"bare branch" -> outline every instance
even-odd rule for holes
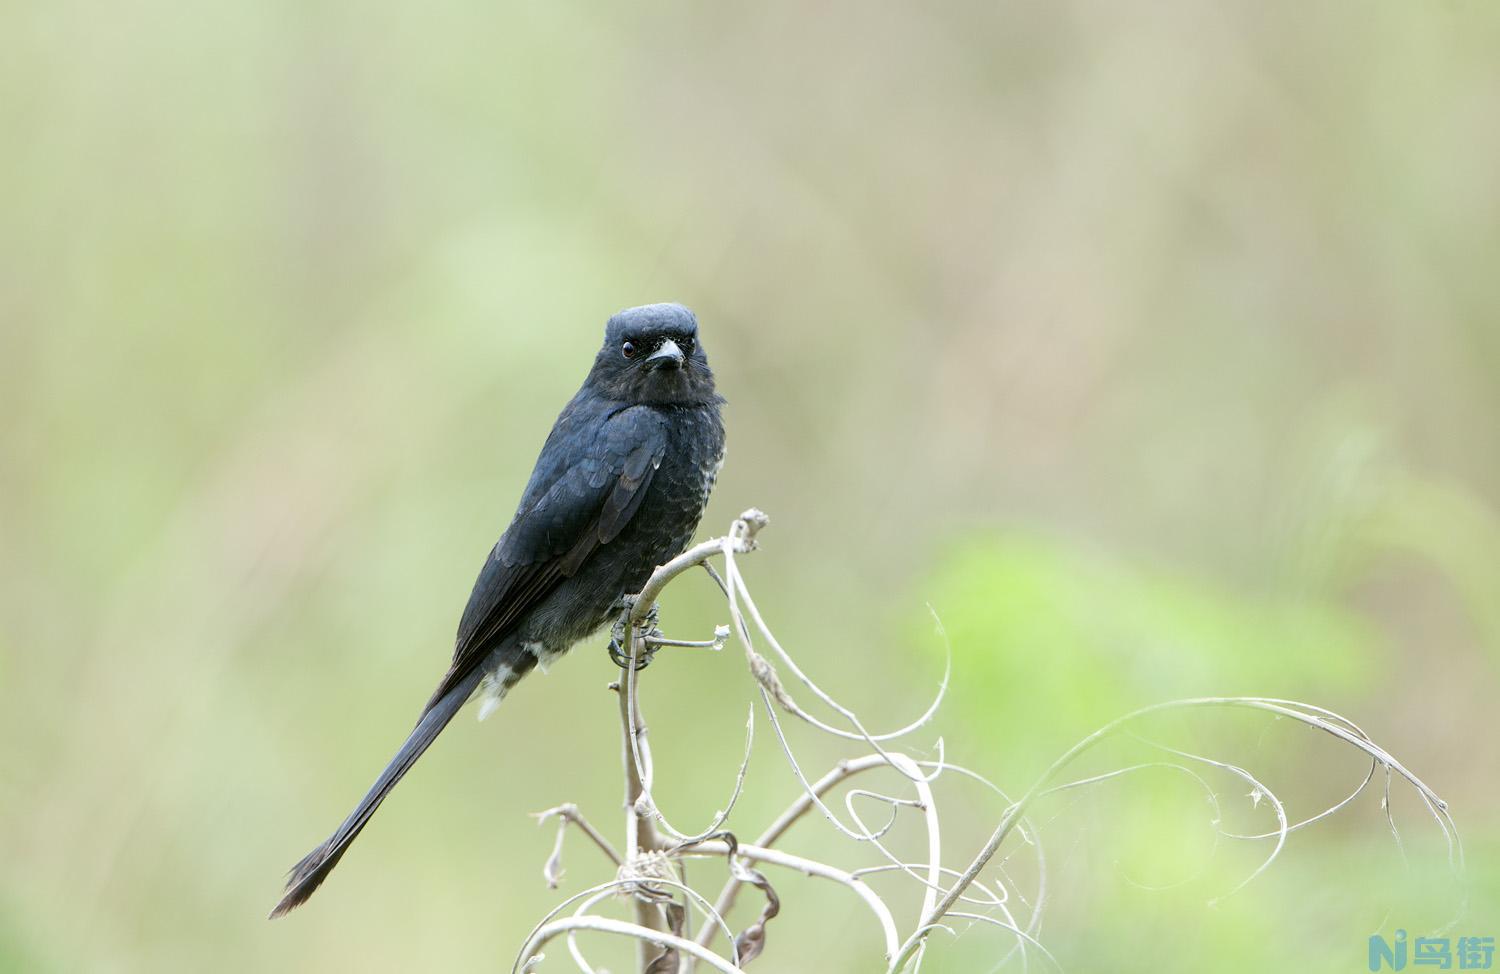
[[[602,901],[623,892],[633,892],[640,882],[634,878],[623,878],[603,884],[570,899],[568,903],[583,899],[574,912],[573,916],[581,916],[589,913]],[[658,877],[651,880],[653,886],[677,889],[684,895],[684,900],[696,906],[712,924],[717,924],[730,939],[733,948],[733,936],[722,916],[714,912],[707,900],[688,885],[669,878]],[[575,932],[568,932],[569,951],[580,969],[593,974],[593,968],[583,956],[576,942]],[[546,918],[543,923],[560,913],[569,904],[565,903]],[[730,959],[737,965],[743,965],[736,947],[736,952]],[[680,932],[674,930],[673,933],[680,936]]]
[[[769,523],[768,517],[756,508],[746,509],[733,523],[729,536],[709,540],[698,544],[680,554],[655,570],[641,590],[635,597],[628,613],[628,624],[637,625],[644,622],[651,606],[669,583],[679,575],[701,564],[706,564],[707,559],[722,552],[748,553],[756,547],[756,534]]]
[[[813,807],[815,801],[845,779],[865,771],[886,765],[885,759],[879,755],[872,755],[854,760],[841,761],[808,789],[757,838],[755,845],[768,848],[779,840],[784,833]],[[726,915],[734,904],[741,882],[731,874],[715,903],[715,911]],[[704,946],[711,944],[716,931],[707,926],[698,936],[698,942]]]
[[[729,535],[698,544],[654,571],[641,591],[628,604],[619,626],[626,645],[624,654],[629,662],[618,685],[623,744],[622,754],[625,776],[627,863],[662,847],[650,813],[656,808],[650,794],[652,777],[651,760],[646,727],[640,716],[638,692],[639,664],[643,651],[641,626],[651,618],[657,597],[673,579],[720,552],[731,558],[733,552],[749,552],[755,548],[755,535],[769,522],[764,514],[752,508],[744,512],[732,525]],[[639,897],[636,902],[637,926],[648,929],[660,929],[661,911],[657,906]],[[750,746],[747,742],[746,759],[736,783],[734,795],[737,799],[748,764]],[[646,943],[642,942],[638,955],[642,970],[650,964]],[[713,828],[723,820],[719,816]]]
[[[869,908],[881,927],[885,943],[887,962],[893,956],[901,944],[893,916],[884,901],[862,880],[853,874],[821,862],[790,854],[779,850],[750,845],[739,844],[736,853],[747,859],[792,869],[802,873],[842,884],[855,893]],[[720,839],[696,844],[683,852],[692,855],[727,855],[730,847]]]
[[[1057,759],[1018,801],[980,775],[946,760],[942,737],[936,740],[936,760],[923,760],[884,745],[927,725],[945,696],[952,670],[951,647],[936,697],[918,719],[892,732],[871,734],[861,717],[810,678],[776,637],[751,595],[737,557],[754,550],[766,516],[751,508],[734,521],[727,535],[697,544],[659,568],[621,610],[611,654],[623,667],[618,684],[624,781],[626,843],[620,853],[569,804],[540,813],[539,820],[558,818],[557,836],[543,875],[554,887],[562,873],[562,846],[571,821],[617,865],[616,879],[566,900],[529,934],[514,970],[532,970],[542,959],[541,948],[561,935],[580,971],[595,972],[579,946],[577,933],[591,931],[636,939],[641,974],[691,971],[700,960],[716,970],[737,974],[764,949],[766,925],[782,908],[781,898],[752,863],[794,870],[842,886],[861,900],[880,928],[888,974],[920,967],[933,930],[954,931],[950,920],[1007,930],[1015,937],[1001,964],[1019,950],[1024,967],[1033,948],[1055,968],[1056,961],[1037,940],[1047,896],[1047,865],[1040,837],[1026,817],[1028,807],[1043,797],[1159,767],[1186,774],[1205,790],[1214,809],[1213,836],[1248,840],[1275,840],[1264,861],[1224,896],[1244,888],[1278,857],[1289,833],[1332,815],[1364,793],[1378,768],[1385,772],[1383,808],[1399,849],[1402,842],[1389,808],[1390,781],[1398,774],[1413,786],[1446,837],[1454,869],[1462,869],[1463,849],[1444,802],[1352,722],[1325,709],[1275,698],[1237,697],[1200,698],[1152,705],[1119,717],[1085,737]],[[802,793],[764,829],[756,843],[741,845],[724,827],[741,796],[753,747],[754,704],[747,718],[745,750],[729,800],[705,831],[690,836],[674,827],[653,798],[654,765],[640,699],[640,669],[660,647],[721,649],[731,631],[739,639],[778,743]],[[1353,791],[1318,813],[1292,822],[1281,800],[1248,769],[1135,736],[1130,726],[1155,713],[1206,707],[1246,708],[1300,721],[1361,750],[1372,764]],[[965,869],[943,864],[943,831],[933,784],[947,771],[993,789],[1006,803],[999,825]],[[674,579],[700,565],[716,581],[727,600],[731,625],[718,627],[712,640],[667,639],[656,627],[656,600]],[[773,847],[814,808],[841,834],[878,850],[887,863],[850,871]],[[1206,778],[1186,764],[1205,765],[1246,782],[1277,818],[1276,830],[1241,835],[1221,829],[1220,799]],[[782,711],[837,739],[864,742],[874,753],[841,762],[814,782],[806,777],[779,715]],[[1108,736],[1122,731],[1181,760],[1149,761],[1058,783],[1064,768]],[[903,940],[889,906],[864,878],[899,874],[924,887],[915,930]],[[730,874],[713,905],[686,883],[686,857],[727,856]],[[1037,872],[1033,902],[1028,902],[1004,867],[1010,855],[996,857],[1013,831],[1034,850]],[[906,808],[920,811],[927,840],[922,862],[898,856],[886,844]],[[852,788],[843,793],[844,815],[835,814],[825,796],[852,778],[877,768],[888,768],[914,789]],[[802,709],[783,684],[775,666],[755,648],[759,638],[797,682],[837,715],[832,724]],[[759,887],[767,899],[759,917],[736,937],[725,918],[746,883]],[[596,907],[621,892],[630,895],[635,923],[595,915]],[[890,819],[873,829],[861,818],[862,801],[886,805]],[[1011,892],[1030,912],[1023,927],[1012,912]],[[708,918],[695,938],[688,935],[694,908]],[[733,953],[727,958],[709,949],[721,932]],[[716,554],[724,556],[723,577],[709,563]],[[978,876],[993,861],[1001,878]]]
[[[1276,816],[1279,827],[1276,836],[1276,843],[1271,852],[1258,868],[1225,895],[1231,895],[1243,888],[1268,868],[1284,848],[1286,837],[1290,830],[1283,803],[1272,790],[1242,768],[1212,759],[1162,745],[1157,745],[1163,750],[1174,755],[1222,769],[1240,778],[1252,786],[1252,795],[1259,795],[1268,801]]]
[[[594,915],[586,915],[551,921],[533,933],[523,945],[520,962],[514,970],[521,973],[535,970],[534,964],[542,958],[541,949],[550,941],[560,935],[582,930],[606,933],[635,939],[644,946],[666,947],[691,956],[706,963],[715,970],[729,974],[745,974],[739,966],[685,938],[637,924]]]
[[[870,755],[858,759],[841,761],[807,790],[756,839],[756,845],[768,847],[775,843],[792,825],[812,808],[815,801],[841,782],[848,778],[867,770],[885,766],[886,760],[882,755]]]
[[[639,645],[634,626],[626,626],[629,664],[618,688],[622,729],[625,784],[626,864],[642,855],[658,850],[660,842],[652,823],[638,814],[637,804],[644,792],[643,778],[649,773],[642,771],[649,763],[649,747],[646,741],[646,727],[640,723],[634,690],[637,675],[636,662],[639,656]],[[635,899],[636,927],[649,930],[658,930],[661,920],[660,911],[656,905],[641,897]],[[648,955],[649,941],[642,940],[637,955],[643,971],[651,959]]]
[[[533,815],[541,826],[549,817],[557,817],[559,821],[553,850],[543,869],[544,878],[550,888],[556,889],[562,874],[562,852],[566,830],[570,823],[576,826],[618,867],[622,861],[619,854],[604,836],[595,829],[581,814],[574,803],[566,803]]]
[[[899,730],[880,735],[872,735],[864,726],[855,712],[837,701],[807,676],[782,646],[763,619],[739,571],[734,551],[725,548],[725,564],[730,593],[731,612],[735,619],[739,635],[752,664],[752,671],[769,668],[769,664],[755,651],[739,605],[742,601],[756,627],[797,678],[824,704],[834,710],[855,728],[854,733],[831,726],[802,710],[785,691],[778,679],[768,682],[775,673],[756,672],[757,677],[788,711],[828,734],[853,740],[862,740],[879,753],[885,753],[879,743],[909,734],[927,722],[940,704],[949,682],[946,671],[936,699],[918,720]]]
[[[1014,828],[1022,813],[1060,771],[1081,754],[1126,725],[1147,716],[1173,710],[1206,707],[1238,707],[1261,710],[1288,717],[1317,728],[1355,746],[1411,783],[1434,816],[1449,843],[1450,857],[1458,866],[1462,865],[1462,848],[1444,802],[1423,783],[1390,755],[1371,741],[1350,722],[1328,711],[1272,698],[1238,697],[1214,697],[1174,701],[1148,706],[1115,719],[1081,740],[1056,760],[1025,795],[1008,809],[995,831],[960,878],[924,920],[923,927],[928,928],[951,910],[957,899],[989,861]],[[891,967],[891,972],[900,972],[920,947],[921,939],[914,935],[902,947]],[[1278,850],[1287,830],[1286,819],[1278,801],[1277,807],[1280,824]],[[1240,769],[1233,769],[1236,773],[1249,774]]]
[[[671,639],[656,635],[648,635],[644,637],[643,641],[646,646],[654,648],[661,647],[696,648],[708,649],[715,652],[721,651],[730,633],[729,626],[716,626],[714,638],[707,640],[689,640]]]

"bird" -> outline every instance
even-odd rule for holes
[[[580,389],[562,410],[542,448],[514,516],[483,564],[459,623],[452,660],[407,738],[366,794],[333,834],[291,869],[283,895],[269,916],[276,919],[305,902],[323,883],[388,794],[469,700],[477,698],[481,720],[497,707],[514,685],[535,668],[545,669],[563,653],[604,626],[646,582],[655,568],[684,550],[694,535],[723,462],[725,435],[719,395],[698,332],[696,315],[678,303],[661,303],[626,309],[607,319],[604,340]]]

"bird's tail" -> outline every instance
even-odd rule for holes
[[[284,895],[270,914],[271,919],[282,916],[308,899],[332,870],[384,799],[453,718],[479,683],[483,672],[478,669],[463,678],[430,704],[398,752],[382,772],[360,803],[331,836],[294,866],[289,875]]]

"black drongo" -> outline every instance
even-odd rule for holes
[[[608,621],[625,596],[640,590],[655,567],[684,550],[696,529],[723,458],[724,434],[714,380],[698,338],[695,316],[681,305],[659,304],[625,310],[608,320],[604,342],[581,389],[561,412],[543,447],[512,522],[495,545],[479,575],[460,622],[452,662],[403,745],[355,809],[329,838],[292,869],[284,896],[270,915],[280,916],[304,902],[324,880],[392,788],[471,697],[479,696],[483,718],[531,668],[545,665]]]

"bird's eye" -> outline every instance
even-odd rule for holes
[[[636,346],[633,342],[627,341],[622,344],[622,353],[625,358],[633,358],[637,350]]]
[[[676,341],[685,356],[691,356],[694,348],[694,339],[690,337],[682,337]]]

